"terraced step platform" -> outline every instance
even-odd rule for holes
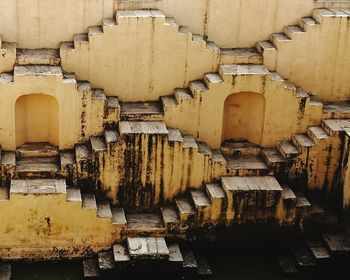
[[[33,157],[28,158],[21,158],[16,161],[16,173],[18,177],[23,178],[47,178],[51,177],[55,178],[59,175],[60,169],[59,160],[56,158],[49,158]]]
[[[166,232],[165,225],[164,227],[162,216],[157,213],[126,213],[127,230],[128,236],[165,236]]]
[[[25,158],[30,157],[34,157],[38,158],[43,157],[53,157],[58,155],[58,148],[46,142],[37,142],[35,143],[26,143],[20,146],[16,149],[16,156],[19,157]]]
[[[121,120],[126,121],[159,121],[163,120],[164,113],[163,110],[162,104],[159,102],[149,102],[145,103],[141,102],[130,102],[126,103],[121,101],[120,105],[121,109]]]
[[[66,188],[66,184],[64,179],[34,179],[30,180],[26,179],[15,179],[11,181],[10,192],[10,196],[13,194],[34,194],[38,195],[55,194],[67,194]]]
[[[60,61],[61,61],[58,49],[17,49],[16,56],[16,64],[19,65],[60,65]]]

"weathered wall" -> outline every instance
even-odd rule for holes
[[[111,18],[116,10],[121,8],[125,9],[136,8],[160,8],[167,16],[174,17],[179,24],[189,26],[190,30],[198,34],[208,35],[209,39],[214,41],[221,47],[243,47],[253,46],[257,41],[267,39],[272,32],[281,32],[285,25],[296,23],[299,18],[310,15],[315,5],[312,0],[187,0],[173,0],[149,1],[137,1],[131,4],[124,1],[104,0],[0,0],[0,34],[3,34],[6,41],[16,41],[21,48],[40,48],[45,47],[58,48],[60,41],[70,41],[74,34],[86,32],[88,27],[101,24],[103,18]]]
[[[316,98],[322,100],[348,99],[350,95],[349,71],[350,67],[350,9],[346,12],[321,9],[316,9],[313,13],[313,17],[317,22],[304,23],[304,32],[298,31],[294,33],[287,34],[290,38],[280,40],[275,44],[277,49],[276,54],[272,59],[265,54],[264,61],[265,65],[275,64],[275,67],[270,67],[270,70],[274,70],[284,78],[301,87],[305,90],[316,93]]]
[[[240,126],[239,128],[244,131],[236,132],[236,135],[245,135],[249,140],[265,147],[275,147],[277,141],[290,139],[293,133],[305,131],[311,119],[315,120],[315,113],[320,109],[316,106],[310,105],[310,100],[301,93],[294,87],[274,73],[270,73],[264,66],[229,65],[219,67],[220,76],[211,74],[206,75],[204,80],[206,84],[196,87],[196,82],[190,84],[193,98],[182,99],[177,97],[178,104],[170,104],[165,107],[165,122],[171,127],[176,127],[186,133],[190,133],[194,135],[199,139],[205,141],[213,148],[218,148],[221,144],[223,132],[222,124],[224,123],[224,104],[227,97],[232,94],[246,92],[251,92],[258,93],[264,96],[265,100],[265,107],[263,117],[263,128],[262,133],[256,130],[254,126]],[[248,113],[241,110],[242,115],[236,118],[246,118]],[[262,137],[255,137],[261,133]]]
[[[38,195],[34,194],[10,194],[10,200],[0,200],[0,212],[3,213],[0,218],[0,235],[1,239],[0,252],[0,258],[5,259],[56,259],[64,257],[78,257],[109,248],[118,237],[117,228],[112,225],[111,218],[97,218],[96,209],[82,209],[81,201],[66,201],[66,194],[54,194]]]
[[[0,32],[3,36],[4,40],[11,42],[17,42],[19,47],[24,48],[58,48],[60,41],[70,41],[75,33],[79,33],[86,32],[88,26],[96,25],[100,25],[104,17],[113,17],[113,0],[19,0],[15,1],[11,0],[0,0]]]
[[[213,181],[226,173],[226,163],[222,155],[215,157],[213,152],[207,146],[205,151],[199,147],[192,136],[182,136],[178,130],[161,131],[147,132],[141,132],[139,127],[152,127],[153,123],[134,123],[131,130],[126,133],[125,128],[131,124],[127,122],[120,122],[119,127],[121,138],[114,142],[107,142],[107,149],[103,152],[97,152],[93,158],[94,170],[97,174],[97,183],[108,196],[113,203],[120,203],[124,206],[145,208],[154,207],[172,201],[175,197],[184,193],[190,188],[201,188],[203,183]],[[166,127],[164,123],[158,123],[157,125]]]
[[[91,91],[83,91],[78,89],[78,85],[74,79],[63,79],[61,71],[59,67],[53,68],[56,70],[47,70],[47,72],[25,72],[29,69],[25,67],[15,67],[14,82],[13,77],[9,80],[3,79],[0,85],[1,98],[0,109],[1,114],[0,127],[0,144],[4,150],[15,150],[16,146],[16,118],[21,116],[20,110],[22,106],[18,107],[16,113],[16,100],[22,96],[33,94],[41,94],[53,97],[57,101],[58,109],[57,115],[58,129],[55,133],[58,133],[57,137],[52,135],[53,137],[58,139],[58,146],[62,149],[68,149],[73,147],[75,143],[88,139],[92,135],[103,132],[104,105],[105,100],[101,99],[93,99]],[[27,117],[32,121],[35,119],[39,120],[45,116],[41,116],[42,110],[31,110],[32,115]],[[28,136],[28,133],[32,135],[38,127],[30,127],[29,122],[27,128],[32,131],[27,132],[27,137],[19,136],[20,143],[26,139],[31,140]]]
[[[162,95],[171,93],[175,87],[187,86],[189,81],[201,78],[203,73],[216,70],[219,58],[218,49],[209,47],[203,39],[192,39],[192,34],[185,30],[179,30],[177,24],[166,22],[163,13],[146,11],[142,12],[119,11],[117,15],[117,25],[104,26],[104,33],[89,33],[89,42],[77,43],[70,48],[65,45],[61,47],[62,64],[65,71],[75,72],[78,78],[91,81],[93,86],[103,88],[107,95],[118,96],[121,101],[139,101],[156,100]]]

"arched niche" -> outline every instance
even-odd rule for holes
[[[57,100],[52,96],[41,94],[30,94],[28,95],[23,95],[16,100],[15,107],[16,143],[16,147],[17,147],[25,143],[42,142],[46,142],[59,147],[59,110]]]
[[[222,134],[222,141],[229,140],[245,139],[256,144],[261,144],[264,123],[265,103],[265,99],[262,94],[250,92],[241,92],[229,95],[226,99],[224,105],[223,127]]]

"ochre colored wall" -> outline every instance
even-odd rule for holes
[[[88,140],[90,136],[102,133],[103,129],[103,125],[105,100],[101,99],[93,99],[91,91],[82,92],[78,90],[76,82],[72,80],[63,80],[61,75],[19,75],[15,69],[14,81],[0,84],[1,99],[0,106],[0,144],[4,150],[15,150],[16,146],[24,141],[38,140],[43,138],[36,138],[32,122],[37,122],[33,117],[40,118],[40,114],[45,113],[41,105],[47,108],[50,113],[48,117],[53,117],[48,131],[48,140],[55,142],[56,140],[60,149],[72,149],[76,143]],[[46,96],[45,100],[40,97],[32,100],[26,105],[33,106],[28,113],[26,123],[23,121],[24,117],[17,114],[18,120],[21,120],[16,130],[16,112],[25,111],[25,104],[20,103],[16,111],[16,101],[23,96],[31,95],[33,93],[40,93]],[[58,112],[55,114],[52,102],[53,98],[57,102]],[[16,139],[16,132],[19,132],[21,136]],[[25,136],[21,133],[27,131]],[[50,126],[55,122],[56,125]]]
[[[4,34],[4,39],[8,41],[16,41],[21,48],[41,48],[46,47],[57,48],[60,42],[72,40],[74,34],[86,32],[88,27],[101,24],[103,18],[111,18],[117,9],[144,8],[158,8],[170,17],[174,17],[179,24],[188,26],[196,34],[207,34],[210,40],[214,41],[221,47],[246,47],[255,45],[257,41],[267,39],[272,32],[281,32],[285,25],[296,23],[300,17],[309,16],[316,5],[313,0],[177,0],[141,1],[130,3],[108,0],[0,0],[0,34]]]
[[[54,145],[58,146],[59,144],[58,134],[59,130],[58,118],[59,114],[57,102],[54,97],[37,94],[32,94],[19,97],[16,102],[16,121],[16,147],[27,142],[48,142]]]
[[[46,259],[64,257],[77,257],[88,253],[92,251],[97,252],[103,249],[110,248],[114,241],[118,240],[117,228],[112,226],[111,218],[98,218],[95,209],[82,209],[81,202],[67,202],[65,194],[56,195],[49,194],[45,195],[25,194],[10,194],[10,200],[0,202],[0,213],[7,213],[0,216],[0,235],[2,241],[0,247],[0,257],[6,259],[16,259],[20,258],[29,259],[36,259],[34,258]]]
[[[315,9],[313,15],[314,19],[319,23],[306,26],[306,32],[297,33],[289,40],[280,42],[277,47],[275,67],[271,69],[275,71],[284,78],[306,90],[315,93],[317,99],[326,100],[349,99],[350,95],[349,70],[350,68],[350,34],[349,15],[339,11],[336,17],[332,12],[320,9]],[[275,64],[269,58],[265,56],[265,65]]]
[[[0,0],[0,32],[6,41],[17,42],[19,47],[24,48],[58,48],[61,41],[67,41],[72,40],[74,34],[86,32],[88,27],[94,25],[101,25],[102,19],[113,16],[113,0],[15,0]]]
[[[265,100],[262,94],[247,92],[245,93],[239,93],[228,96],[224,104],[223,131],[223,136],[222,141],[232,139],[246,139],[253,143],[261,143],[263,129],[265,108]]]
[[[117,96],[121,101],[140,101],[157,100],[159,96],[169,94],[177,87],[186,87],[191,80],[201,78],[204,72],[216,71],[219,60],[218,48],[214,50],[207,47],[206,43],[203,39],[199,41],[192,40],[192,35],[187,33],[179,32],[177,25],[169,24],[165,21],[164,15],[145,11],[137,16],[121,11],[117,16],[117,25],[104,27],[105,32],[89,37],[89,44],[76,45],[75,48],[61,48],[62,65],[65,71],[75,72],[79,79],[90,81],[94,87],[103,88],[107,95]]]

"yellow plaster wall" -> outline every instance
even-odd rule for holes
[[[167,24],[162,14],[145,11],[138,15],[120,13],[117,17],[117,25],[104,27],[104,33],[89,36],[89,44],[82,44],[73,48],[61,48],[62,65],[65,71],[75,72],[79,79],[89,80],[93,86],[103,88],[107,95],[117,96],[122,101],[139,101],[156,100],[162,95],[172,92],[175,87],[187,86],[189,81],[200,78],[205,73],[216,69],[219,61],[218,49],[208,49],[204,40],[194,41],[189,33],[179,32],[177,24]]]
[[[350,67],[350,28],[349,21],[350,15],[340,12],[336,15],[326,10],[318,9],[314,11],[313,16],[319,24],[307,26],[306,32],[301,33],[297,33],[288,41],[283,41],[278,44],[276,56],[276,66],[269,69],[274,70],[284,78],[301,87],[305,90],[316,93],[316,98],[322,100],[327,100],[348,99],[350,95],[349,71]],[[266,54],[264,64],[267,65],[274,64]]]
[[[76,82],[73,80],[63,80],[61,75],[49,75],[35,76],[33,75],[23,76],[15,74],[14,82],[4,83],[0,83],[1,102],[0,105],[0,144],[4,150],[15,150],[16,146],[16,133],[21,133],[18,139],[18,143],[25,141],[40,140],[33,135],[37,133],[39,122],[35,124],[36,120],[46,116],[40,116],[43,110],[37,100],[31,100],[31,104],[36,104],[26,116],[22,115],[22,120],[27,117],[27,131],[24,128],[26,124],[19,125],[16,132],[16,103],[19,97],[30,95],[34,93],[45,95],[48,99],[53,98],[57,101],[58,111],[55,117],[54,112],[50,110],[50,115],[53,119],[57,118],[58,129],[54,126],[50,127],[49,134],[49,140],[54,141],[58,140],[58,145],[60,149],[68,149],[73,148],[74,144],[84,140],[88,140],[91,135],[102,133],[103,129],[102,123],[103,121],[104,106],[96,105],[96,101],[92,100],[91,91],[84,92],[78,91]],[[22,103],[18,108],[17,113],[17,117],[20,117],[20,110],[25,108]],[[51,109],[50,104],[45,102],[46,109]],[[99,102],[104,104],[104,100],[99,100]],[[26,131],[26,137],[23,135],[24,131]],[[41,119],[40,125],[43,124]]]
[[[113,0],[15,0],[0,0],[0,32],[6,41],[17,42],[19,47],[24,48],[58,48],[61,41],[68,41],[72,39],[73,34],[78,33],[86,32],[88,26],[101,24],[103,18],[113,16]]]
[[[0,257],[4,259],[16,259],[20,258],[29,259],[41,258],[40,259],[65,257],[77,257],[90,252],[96,252],[102,249],[108,249],[118,237],[116,231],[111,222],[111,218],[98,218],[95,209],[90,210],[81,208],[81,202],[66,202],[66,194],[54,194],[41,195],[29,194],[25,195],[21,194],[10,194],[10,200],[0,201],[0,212],[3,213],[0,217],[0,235],[1,239],[0,250]]]
[[[17,41],[20,48],[40,48],[44,47],[57,48],[61,41],[68,41],[72,39],[73,34],[86,32],[88,27],[101,24],[103,18],[111,18],[117,9],[144,8],[159,8],[168,16],[174,17],[179,24],[188,26],[195,33],[208,35],[209,39],[215,41],[221,47],[243,47],[253,46],[256,41],[267,39],[271,33],[282,31],[284,25],[293,24],[301,17],[310,15],[315,5],[312,0],[173,0],[149,1],[140,1],[132,3],[119,3],[113,0],[0,0],[0,32],[7,41]]]
[[[265,147],[274,147],[278,141],[290,139],[293,133],[305,131],[309,123],[309,119],[313,112],[308,99],[304,100],[297,93],[297,89],[289,84],[285,81],[267,72],[260,74],[249,74],[249,71],[238,74],[234,74],[230,72],[234,67],[229,66],[227,70],[222,70],[225,66],[220,68],[220,70],[223,81],[219,83],[213,83],[207,82],[208,90],[196,94],[194,98],[181,100],[179,104],[165,107],[165,120],[168,126],[180,128],[181,132],[195,134],[197,138],[206,142],[213,148],[219,148],[221,143],[223,132],[222,124],[224,123],[224,104],[227,97],[232,94],[247,92],[253,92],[262,94],[265,99],[265,108],[264,112],[262,137],[259,139],[255,137],[261,133],[254,126],[240,126],[241,131],[237,131],[235,135],[244,135],[251,138],[250,140]],[[242,115],[236,117],[245,118],[250,113],[242,111]],[[237,68],[244,68],[244,66]]]

